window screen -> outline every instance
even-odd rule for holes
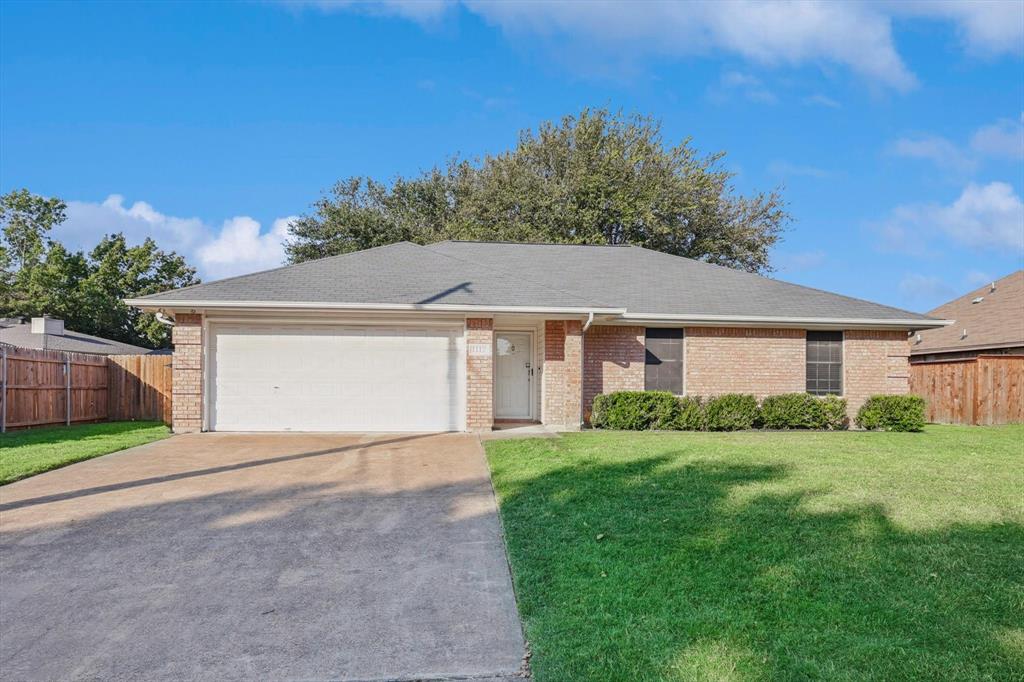
[[[678,395],[683,393],[683,328],[648,328],[646,332],[645,381],[645,389],[668,391]]]
[[[842,394],[843,356],[843,334],[839,331],[808,331],[806,343],[806,389],[809,394],[817,395]]]

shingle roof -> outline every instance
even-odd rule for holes
[[[919,314],[638,247],[446,241],[424,246],[404,242],[204,284],[145,297],[145,304],[185,302],[289,302],[345,304],[447,304],[492,307],[547,307],[625,309],[631,315],[696,315],[734,317],[774,317],[930,321]]]
[[[149,354],[156,351],[145,348],[65,329],[63,334],[32,334],[30,323],[23,323],[19,320],[4,319],[0,323],[0,344],[29,349],[62,351],[103,355],[130,355]]]
[[[734,269],[637,247],[459,242],[450,241],[431,245],[431,249],[494,267],[506,268],[532,280],[547,283],[555,282],[570,290],[583,292],[614,307],[625,307],[630,314],[650,314],[891,319],[928,319],[920,314],[768,278]]]
[[[532,305],[536,306],[593,307],[597,304],[585,296],[558,290],[504,270],[471,262],[407,242],[399,243],[321,259],[148,296],[143,300],[172,302],[180,300],[294,302],[372,304],[437,304],[502,306]]]
[[[1024,270],[1019,270],[994,282],[994,290],[988,284],[930,311],[930,315],[956,321],[952,326],[921,332],[921,341],[911,345],[911,353],[915,355],[947,351],[958,351],[972,349],[1024,346]],[[978,303],[972,302],[980,298]]]

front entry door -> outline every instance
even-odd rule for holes
[[[520,332],[496,332],[496,382],[496,394],[495,417],[507,419],[529,419],[532,415],[531,404],[533,367],[532,362],[532,334]]]

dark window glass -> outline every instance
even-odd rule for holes
[[[816,395],[842,394],[842,375],[843,337],[842,332],[824,331],[808,331],[806,343],[807,352],[806,379],[806,392]]]
[[[646,332],[645,384],[646,390],[660,390],[682,395],[683,389],[683,328],[648,328]]]

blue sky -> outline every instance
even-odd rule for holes
[[[1,3],[0,8],[0,192],[20,187],[68,200],[70,219],[54,235],[74,246],[92,245],[104,231],[125,230],[134,240],[151,233],[164,247],[184,252],[207,279],[277,265],[288,218],[306,212],[319,194],[343,176],[366,175],[384,179],[429,168],[456,152],[469,157],[511,147],[519,130],[591,106],[610,106],[661,118],[669,142],[690,136],[701,151],[725,150],[740,193],[782,187],[794,219],[774,256],[778,278],[921,311],[1023,266],[1024,251],[1024,3],[955,2],[778,4],[454,3],[428,1],[413,3]]]

